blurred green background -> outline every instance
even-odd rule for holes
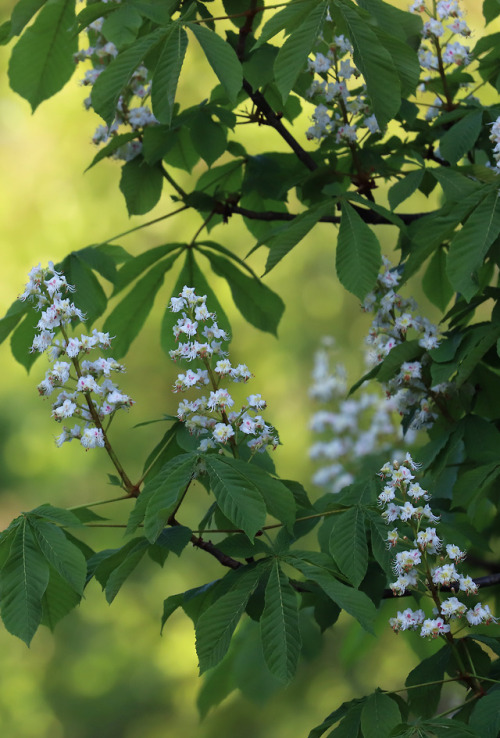
[[[195,700],[200,689],[191,621],[181,613],[174,614],[161,638],[159,632],[163,598],[206,582],[225,573],[201,551],[189,550],[181,559],[169,558],[164,570],[145,560],[109,607],[94,580],[88,588],[84,604],[61,622],[54,635],[42,627],[29,649],[0,628],[0,727],[5,738],[171,738],[181,735],[203,738],[301,738],[341,702],[379,687],[397,689],[417,658],[415,650],[433,648],[410,636],[395,638],[386,625],[395,603],[384,605],[377,639],[370,637],[346,617],[323,640],[316,629],[304,631],[308,657],[301,665],[296,682],[282,691],[260,672],[261,655],[254,646],[250,622],[247,649],[242,655],[241,687],[200,723]],[[0,50],[1,69],[0,86],[0,225],[3,265],[0,275],[0,315],[23,289],[28,270],[38,262],[57,261],[71,251],[104,241],[172,208],[167,195],[147,218],[129,218],[118,185],[120,168],[116,162],[105,162],[83,174],[95,152],[90,139],[100,120],[81,105],[87,92],[78,85],[81,69],[61,94],[43,104],[32,117],[28,103],[9,91],[6,73],[10,48]],[[307,422],[312,411],[307,396],[313,353],[323,335],[333,335],[353,382],[363,368],[362,338],[370,322],[355,299],[339,287],[334,268],[335,229],[322,224],[265,280],[288,304],[277,339],[249,327],[234,310],[227,287],[211,279],[233,323],[232,360],[248,363],[255,376],[248,391],[261,393],[268,401],[267,419],[278,427],[283,444],[273,455],[280,475],[297,479],[311,489]],[[106,485],[106,473],[113,471],[103,453],[88,452],[73,444],[57,449],[52,439],[58,430],[50,416],[50,404],[37,396],[36,386],[45,373],[45,357],[35,363],[30,375],[10,356],[8,344],[1,346],[0,420],[0,530],[21,512],[44,502],[68,506],[114,496],[116,490]],[[119,385],[137,401],[132,411],[115,422],[112,438],[132,478],[139,475],[145,457],[156,441],[157,425],[134,429],[134,425],[175,411],[178,399],[170,391],[176,369],[158,347],[159,324],[177,272],[170,274],[145,331],[126,357],[127,371]],[[165,241],[191,239],[198,225],[191,212],[114,241],[134,254]],[[188,104],[204,98],[213,80],[210,68],[195,54],[188,58],[180,81],[179,98]],[[243,257],[254,244],[254,239],[234,217],[227,226],[218,226],[211,235]],[[264,127],[241,127],[250,151],[285,150],[280,140]],[[122,545],[122,530],[108,532],[89,530],[85,539],[96,549]],[[481,29],[480,5],[469,1],[471,23]],[[394,246],[390,229],[378,229],[388,255]],[[261,274],[265,254],[256,253],[250,263]],[[102,514],[125,516],[124,509],[100,508]],[[13,3],[1,2],[1,20],[7,17]],[[430,210],[434,204],[423,197],[417,207]],[[301,118],[302,131],[309,125],[307,111]],[[179,172],[179,181],[188,183],[187,174]],[[196,504],[188,510],[196,520]],[[417,295],[431,318],[429,306]]]

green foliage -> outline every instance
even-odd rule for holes
[[[197,320],[174,305],[185,286],[204,296],[218,327],[237,343],[225,306],[226,293],[252,328],[277,336],[285,309],[279,276],[284,258],[291,264],[307,237],[331,242],[331,269],[340,284],[368,308],[381,284],[382,244],[396,244],[398,265],[384,274],[391,284],[370,336],[377,362],[350,390],[376,379],[397,401],[405,430],[423,425],[416,451],[443,537],[439,555],[445,557],[447,537],[471,554],[480,579],[484,568],[496,582],[500,421],[500,287],[499,141],[500,107],[488,103],[500,89],[499,33],[480,36],[469,58],[449,61],[446,38],[427,30],[425,39],[432,63],[419,50],[423,29],[421,16],[380,0],[292,0],[282,3],[223,0],[91,2],[77,14],[69,0],[20,0],[0,30],[0,44],[16,38],[9,66],[10,86],[35,109],[64,86],[82,57],[94,68],[84,85],[92,85],[90,104],[106,124],[93,137],[102,144],[88,168],[115,158],[123,161],[119,184],[129,216],[144,216],[161,202],[169,212],[138,228],[187,212],[192,234],[159,245],[145,238],[139,253],[130,254],[112,241],[73,250],[55,267],[76,290],[65,295],[84,314],[87,333],[99,322],[112,338],[112,356],[121,360],[141,332],[157,298],[163,302],[159,343],[168,356]],[[226,443],[215,443],[214,426],[240,423],[250,408],[217,407],[216,396],[225,387],[224,352],[215,327],[191,365],[201,373],[191,384],[211,397],[187,418],[191,397],[155,422],[158,432],[134,482],[112,444],[114,425],[88,390],[78,411],[84,424],[101,429],[103,445],[115,469],[108,479],[119,499],[135,500],[127,522],[110,523],[86,505],[66,510],[47,503],[17,517],[0,536],[0,614],[7,630],[29,645],[41,623],[51,629],[83,599],[85,585],[95,577],[110,605],[137,568],[145,572],[148,559],[167,569],[194,547],[229,572],[219,579],[191,587],[165,598],[161,628],[179,608],[194,622],[200,673],[206,673],[198,704],[202,717],[235,689],[258,699],[291,682],[298,668],[319,649],[320,631],[346,627],[342,611],[354,619],[351,641],[380,634],[379,614],[394,588],[394,556],[411,546],[406,537],[390,548],[374,477],[383,462],[410,440],[408,436],[352,460],[357,480],[338,495],[313,496],[298,482],[280,480],[270,453],[252,447],[242,424]],[[457,638],[462,624],[442,614],[452,633],[441,633],[439,650],[429,651],[418,634],[409,634],[419,661],[396,693],[380,690],[344,703],[308,734],[310,738],[468,737],[495,738],[499,732],[499,636],[480,633]],[[29,371],[39,352],[31,348],[48,291],[36,307],[25,293],[0,320],[0,343],[10,337],[13,357]],[[436,348],[423,315],[392,336],[400,288],[423,292],[440,315]],[[120,546],[95,552],[75,535],[94,524],[123,526],[128,537]],[[419,607],[427,607],[424,589],[437,607],[448,588],[439,588],[426,553],[421,564],[423,580],[413,593]],[[56,317],[51,328],[59,355],[71,358],[66,340],[80,318],[61,327]],[[246,226],[251,240],[223,236],[237,218]],[[500,0],[482,2],[487,25],[500,15]],[[203,74],[203,85],[183,85],[190,64]],[[423,505],[414,517],[414,535],[428,527]],[[338,442],[353,424],[346,401]],[[86,358],[71,365],[78,378],[89,368]],[[304,347],[318,343],[313,319]],[[259,135],[242,136],[242,124],[260,128]],[[381,343],[377,332],[387,330],[395,345]],[[393,625],[412,605],[405,596]],[[293,360],[278,382],[288,381],[295,371]],[[308,281],[307,255],[301,250],[304,279]],[[456,692],[442,703],[449,680]],[[63,382],[49,373],[58,394]],[[455,695],[467,689],[461,706]],[[260,130],[272,135],[264,145]],[[460,594],[455,578],[451,597]]]

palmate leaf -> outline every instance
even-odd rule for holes
[[[172,118],[176,92],[179,78],[185,56],[188,40],[185,30],[179,24],[174,24],[163,44],[160,56],[155,68],[152,80],[152,91],[151,96],[153,113],[160,122],[170,125]]]
[[[452,164],[456,164],[466,153],[472,149],[482,129],[482,119],[483,115],[482,111],[476,111],[466,115],[457,122],[441,137],[439,147],[440,153],[444,159]]]
[[[450,245],[447,261],[447,273],[450,283],[456,291],[462,293],[468,302],[477,291],[478,286],[474,280],[474,273],[480,266],[489,248],[500,233],[500,201],[497,186],[489,190],[467,219],[462,227],[453,238]]]
[[[132,289],[120,303],[115,307],[106,320],[103,329],[116,337],[113,343],[113,350],[115,358],[120,358],[126,354],[132,342],[139,332],[152,308],[156,295],[164,281],[165,274],[172,266],[178,255],[178,253],[162,261],[151,269],[142,279],[138,281]]]
[[[227,652],[232,636],[249,599],[261,576],[262,569],[258,567],[242,567],[230,589],[209,606],[201,615],[196,624],[196,649],[198,654],[200,674],[218,664]]]
[[[76,607],[81,602],[81,597],[51,565],[50,570],[50,576],[48,584],[42,599],[42,618],[41,623],[49,627],[52,632],[58,622]]]
[[[151,165],[140,155],[123,164],[120,182],[120,189],[124,196],[129,215],[141,215],[147,213],[157,204],[160,199],[163,185],[163,174],[160,166],[156,164]]]
[[[266,587],[264,609],[260,620],[262,644],[265,660],[271,673],[281,682],[285,684],[291,680],[295,673],[301,646],[301,638],[299,626],[297,596],[286,576],[280,569],[279,564],[274,561]]]
[[[186,453],[175,457],[166,463],[158,474],[146,484],[141,495],[145,494],[148,499],[144,520],[144,530],[147,538],[151,543],[155,542],[163,529],[169,517],[192,479],[199,457],[197,453]]]
[[[300,571],[308,578],[317,583],[330,598],[343,609],[354,617],[366,631],[373,633],[373,627],[377,612],[373,603],[366,594],[342,583],[335,578],[330,571],[322,567],[310,563],[310,556],[306,554],[302,556],[300,552],[295,551],[286,557],[286,561]]]
[[[354,51],[353,56],[354,62],[365,78],[368,93],[373,105],[373,111],[381,129],[395,116],[399,109],[401,102],[401,87],[399,77],[393,60],[388,50],[381,44],[379,39],[368,23],[361,15],[354,3],[336,0],[333,9],[336,15],[340,15],[347,27],[348,34],[353,46]]]
[[[342,214],[338,237],[336,256],[336,267],[338,278],[345,288],[362,300],[374,286],[376,281],[381,264],[381,254],[380,245],[377,238],[373,232],[348,202],[342,202]]]
[[[49,581],[49,565],[37,546],[28,520],[23,517],[20,521],[10,549],[9,557],[1,572],[1,598],[0,603],[2,619],[7,630],[21,639],[29,645],[42,619],[42,599]]]
[[[443,678],[445,670],[450,658],[450,646],[445,646],[431,656],[425,659],[412,670],[406,679],[405,686],[412,688],[408,690],[408,697],[410,710],[420,716],[425,718],[430,717],[436,712],[440,699],[442,684],[438,682]]]
[[[111,124],[116,114],[116,107],[120,96],[134,71],[141,63],[146,55],[150,51],[161,41],[165,34],[165,29],[156,29],[156,30],[140,38],[124,51],[118,54],[109,65],[99,76],[93,86],[91,95],[93,108],[105,121],[107,125]]]
[[[266,516],[266,507],[259,486],[247,472],[248,464],[237,460],[215,455],[207,455],[205,460],[210,480],[211,488],[222,512],[234,525],[245,532],[249,539],[253,539],[258,530],[264,525]]]
[[[229,284],[234,302],[246,320],[260,330],[276,335],[278,325],[284,311],[284,303],[280,297],[256,277],[249,276],[245,274],[229,260],[219,256],[210,251],[204,251],[215,273],[225,278]]]
[[[487,695],[478,700],[471,715],[469,722],[469,726],[482,738],[497,738],[500,727],[500,690],[496,684]]]
[[[212,31],[200,24],[192,24],[189,28],[193,33],[202,48],[205,55],[210,65],[225,89],[229,99],[232,103],[236,102],[236,98],[242,86],[243,76],[241,64],[233,48],[216,33]]]
[[[85,558],[82,552],[68,540],[61,529],[49,521],[36,518],[29,516],[30,523],[34,537],[44,556],[51,565],[60,575],[79,595],[83,594],[87,571],[87,566]]]
[[[12,89],[26,99],[31,105],[33,111],[46,99],[58,92],[71,77],[75,68],[73,55],[78,49],[78,40],[73,28],[75,20],[75,0],[53,0],[45,5],[33,23],[24,33],[13,50],[9,65],[9,78]]]
[[[288,37],[276,56],[274,67],[274,73],[276,85],[284,102],[288,96],[301,72],[305,69],[308,56],[321,31],[328,9],[328,5],[325,1],[310,5],[310,12],[303,18],[301,23]]]

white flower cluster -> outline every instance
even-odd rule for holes
[[[493,153],[495,161],[495,164],[493,168],[496,173],[500,174],[500,117],[498,117],[492,126],[491,131],[489,138],[494,143]]]
[[[419,466],[407,453],[404,462],[387,462],[379,472],[385,486],[379,496],[379,504],[385,508],[382,516],[388,524],[397,521],[398,526],[404,523],[404,532],[397,526],[389,532],[387,538],[387,548],[399,547],[392,566],[397,577],[390,585],[395,595],[403,595],[407,590],[418,589],[421,584],[430,592],[436,605],[433,612],[434,618],[427,618],[423,610],[412,611],[409,607],[388,622],[395,632],[420,628],[421,637],[436,637],[451,631],[450,621],[464,617],[469,625],[488,624],[496,621],[487,605],[478,604],[470,609],[456,597],[454,593],[476,594],[478,587],[470,576],[461,574],[456,566],[465,558],[465,553],[455,544],[444,545],[435,528],[440,519],[433,514],[428,502],[430,496],[415,480],[415,472]],[[454,596],[442,598],[440,589],[442,586],[451,588]]]
[[[321,434],[322,439],[313,444],[309,453],[312,459],[323,464],[313,475],[313,483],[333,493],[337,493],[354,481],[360,459],[371,454],[393,449],[398,438],[402,439],[401,423],[395,420],[395,404],[393,398],[388,398],[377,392],[365,392],[356,398],[347,398],[346,371],[342,364],[331,367],[331,339],[323,339],[323,346],[315,354],[314,366],[309,394],[311,399],[326,405],[312,415],[310,428],[314,433]]]
[[[363,306],[364,311],[375,313],[366,341],[371,348],[368,353],[368,361],[372,366],[382,362],[394,348],[410,338],[415,338],[425,351],[419,361],[406,362],[402,363],[398,375],[384,386],[387,396],[392,398],[400,415],[411,417],[409,428],[414,430],[431,427],[437,417],[435,399],[450,392],[453,386],[446,382],[429,388],[424,382],[424,372],[429,359],[427,352],[439,346],[438,328],[426,318],[417,314],[418,306],[414,299],[405,299],[395,291],[400,278],[398,271],[393,268],[389,260],[383,256],[384,265],[382,272],[379,276],[375,290],[366,297]]]
[[[311,119],[313,124],[305,134],[309,140],[320,140],[327,136],[333,135],[337,144],[352,144],[358,140],[358,128],[363,127],[372,134],[380,130],[366,97],[366,86],[361,78],[361,74],[353,63],[351,43],[343,36],[335,36],[326,55],[317,52],[314,59],[308,61],[309,71],[314,75],[319,75],[319,79],[315,77],[307,94],[317,105]]]
[[[267,424],[259,413],[267,404],[260,394],[248,395],[246,404],[237,412],[233,410],[234,400],[228,390],[220,385],[225,381],[240,383],[248,381],[253,375],[245,364],[232,365],[221,343],[229,340],[227,333],[217,325],[215,313],[209,312],[206,306],[206,296],[197,296],[193,288],[185,286],[179,296],[171,299],[170,310],[181,315],[173,329],[176,340],[186,337],[188,341],[179,343],[177,348],[169,352],[172,359],[199,360],[203,368],[191,369],[179,374],[172,389],[177,392],[211,385],[209,397],[203,396],[192,401],[182,400],[178,406],[177,417],[184,422],[189,432],[202,437],[198,450],[203,451],[220,447],[228,443],[235,448],[245,437],[252,453],[276,447],[280,442],[275,428]]]
[[[56,390],[61,390],[52,406],[52,415],[57,422],[71,418],[80,418],[84,423],[83,428],[78,425],[63,428],[63,432],[56,438],[56,445],[61,446],[64,442],[79,439],[84,449],[104,447],[105,441],[102,419],[107,418],[109,423],[117,410],[129,408],[133,403],[130,397],[121,393],[118,387],[109,377],[112,372],[124,372],[124,367],[112,358],[99,357],[93,361],[82,358],[94,349],[108,350],[112,340],[108,334],[93,330],[91,336],[82,334],[78,337],[68,337],[66,329],[73,320],[84,321],[86,316],[64,295],[75,290],[74,286],[68,284],[63,274],[55,270],[54,265],[50,262],[48,268],[42,268],[40,264],[30,271],[29,280],[20,299],[34,301],[36,309],[42,311],[37,326],[38,333],[33,340],[31,351],[47,352],[53,365],[46,373],[45,378],[38,386],[39,395],[48,397]],[[55,338],[57,329],[63,334],[61,340]],[[65,355],[70,361],[64,360]]]
[[[99,124],[92,138],[94,144],[106,144],[115,134],[126,132],[120,128],[124,126],[133,131],[141,131],[145,128],[158,123],[148,106],[144,105],[144,100],[150,95],[149,71],[142,63],[133,73],[122,93],[117,103],[115,119],[110,126]],[[79,50],[74,57],[76,63],[91,60],[92,68],[87,70],[80,84],[92,87],[100,75],[118,54],[118,50],[114,43],[108,41],[102,31],[105,19],[101,17],[91,23],[86,29],[89,39],[89,47]],[[137,156],[142,150],[142,141],[138,138],[126,143],[113,152],[113,158],[129,161]],[[87,109],[92,108],[92,101],[90,95],[83,101]],[[118,4],[121,0],[109,0]],[[139,101],[141,105],[133,105],[135,101]]]
[[[409,8],[410,12],[423,14],[429,19],[424,21],[422,39],[418,54],[421,67],[429,73],[421,87],[422,92],[426,89],[426,82],[433,79],[436,73],[441,71],[440,67],[445,71],[453,65],[465,68],[471,61],[470,48],[453,39],[457,37],[468,37],[472,34],[464,18],[464,13],[460,7],[458,0],[441,0],[437,2],[427,3],[422,0],[415,0]],[[429,107],[425,119],[430,120],[438,115],[443,102],[442,97],[436,97],[433,105]]]

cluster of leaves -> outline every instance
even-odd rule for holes
[[[70,0],[20,0],[0,34],[5,43],[18,36],[9,68],[11,86],[35,107],[62,87],[72,75],[78,35],[99,16],[119,53],[94,83],[91,104],[107,125],[111,125],[122,90],[142,62],[150,71],[152,110],[159,124],[111,139],[90,164],[102,162],[131,138],[140,138],[142,152],[123,165],[120,184],[130,214],[145,214],[157,204],[166,188],[178,211],[192,208],[204,224],[190,243],[166,243],[133,256],[113,242],[72,251],[58,267],[75,287],[74,301],[91,324],[106,314],[103,329],[116,337],[112,352],[121,359],[139,333],[169,272],[181,264],[168,292],[176,297],[185,284],[204,295],[225,329],[230,324],[209,282],[207,268],[227,281],[237,308],[253,327],[276,334],[284,303],[234,250],[200,235],[241,216],[258,248],[267,247],[267,274],[321,221],[339,225],[335,264],[339,281],[361,301],[375,285],[382,254],[374,226],[381,224],[397,230],[403,283],[423,269],[422,288],[443,315],[444,341],[424,356],[427,386],[449,382],[454,389],[440,402],[440,416],[418,456],[444,528],[453,528],[453,540],[482,559],[494,546],[498,528],[500,321],[497,275],[500,264],[499,178],[487,163],[492,160],[488,125],[500,117],[500,108],[460,94],[465,83],[500,91],[500,47],[497,33],[481,37],[472,51],[474,71],[444,70],[426,85],[444,101],[434,120],[422,118],[416,91],[421,75],[417,54],[422,28],[422,19],[380,0],[294,0],[281,3],[276,13],[265,16],[266,3],[249,0],[124,0],[120,3],[90,2],[77,16]],[[180,556],[191,545],[206,551],[230,570],[222,579],[166,598],[162,623],[180,606],[194,622],[201,673],[209,670],[224,683],[204,705],[205,710],[237,685],[229,679],[236,640],[233,635],[244,613],[258,623],[266,667],[281,684],[293,678],[301,650],[301,620],[306,616],[323,630],[333,626],[343,609],[371,633],[391,573],[386,528],[379,515],[374,479],[361,479],[338,496],[329,495],[312,502],[299,483],[279,480],[267,454],[233,456],[199,452],[179,421],[174,420],[144,463],[144,478],[125,494],[137,498],[126,529],[133,537],[119,549],[94,552],[68,531],[98,518],[87,508],[67,511],[44,505],[16,519],[0,537],[1,615],[7,629],[29,643],[41,622],[52,627],[80,601],[85,583],[95,576],[110,603],[146,554],[163,567],[170,552]],[[407,700],[381,691],[340,706],[309,736],[335,736],[497,736],[500,639],[476,636],[455,640],[409,674]],[[307,59],[341,33],[349,39],[381,131],[350,147],[327,138],[307,149],[297,115],[309,105]],[[194,37],[219,81],[206,99],[185,107],[177,98],[182,86],[182,66]],[[15,302],[0,323],[0,342],[10,335],[13,354],[28,370],[36,357],[28,352],[39,316],[29,303]],[[290,147],[288,152],[247,151],[237,136],[239,119],[267,126]],[[395,348],[366,378],[387,382],[397,375],[403,362],[422,358],[424,350],[410,339]],[[435,716],[444,674],[462,683],[472,696],[453,718]],[[211,494],[211,503],[195,531],[179,522],[185,495],[201,483]],[[438,193],[439,208],[425,213],[414,212],[413,195]],[[166,310],[161,327],[160,345],[169,352],[175,316]],[[484,19],[490,23],[500,12],[499,0],[484,0]],[[295,544],[317,527],[318,546],[307,551]],[[189,191],[177,184],[175,170],[194,173]],[[389,207],[376,202],[380,183],[387,182]],[[216,545],[205,537],[212,525],[225,536]],[[411,213],[394,212],[407,200]],[[291,211],[290,201],[300,204],[300,212]]]

